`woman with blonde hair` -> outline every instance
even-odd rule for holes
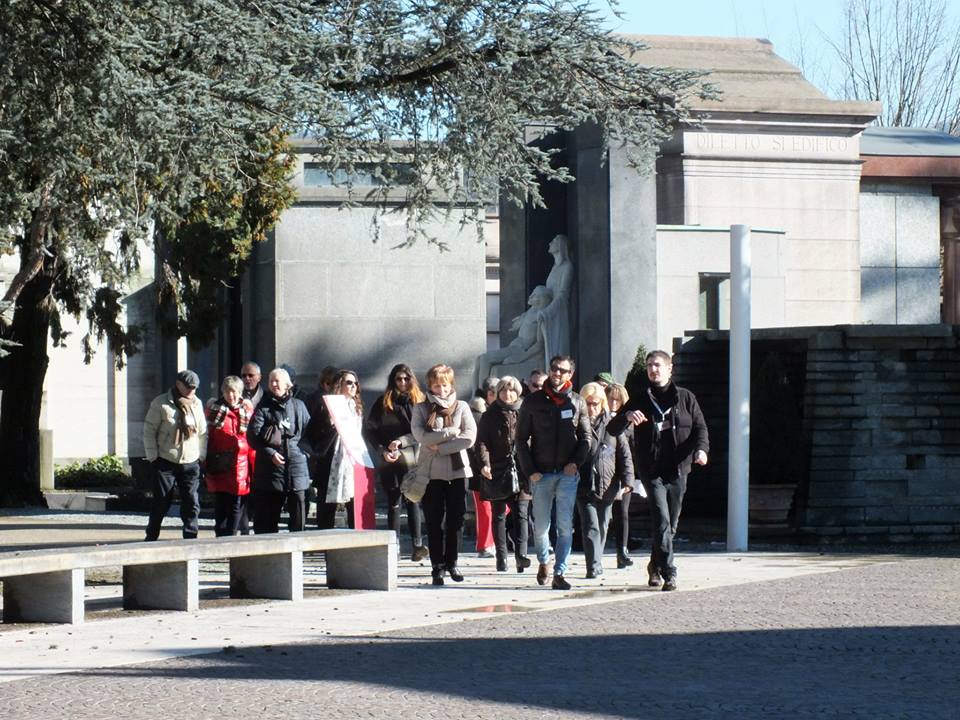
[[[611,418],[604,389],[599,383],[592,382],[585,385],[580,391],[586,407],[592,435],[590,453],[581,468],[576,502],[584,535],[583,544],[587,568],[586,579],[592,579],[603,575],[602,556],[614,500],[623,487],[631,485],[633,476],[633,465],[626,435],[612,436],[607,431],[607,425]]]
[[[378,467],[377,474],[381,486],[387,495],[388,513],[388,527],[400,537],[401,501],[405,500],[409,530],[413,545],[411,561],[418,562],[426,558],[428,554],[422,540],[420,505],[403,497],[401,490],[401,481],[408,470],[416,466],[418,444],[411,431],[411,419],[414,406],[426,398],[410,365],[399,363],[391,369],[385,391],[374,403],[364,425],[364,436],[374,452]]]
[[[207,489],[214,497],[215,536],[231,536],[240,531],[250,490],[251,471],[252,465],[249,460],[250,450],[246,435],[253,412],[252,402],[243,397],[244,384],[239,376],[227,376],[221,384],[220,396],[209,401],[206,408],[208,431],[208,442],[205,466],[205,481]]]
[[[445,572],[456,582],[462,582],[464,578],[457,565],[463,530],[466,493],[466,479],[472,475],[466,450],[472,446],[476,437],[476,425],[469,407],[465,402],[458,400],[454,385],[454,370],[446,364],[432,366],[426,375],[427,391],[425,401],[415,406],[411,418],[412,433],[421,446],[417,469],[429,478],[422,500],[422,504],[427,525],[429,550],[432,566],[432,581],[434,585],[443,585]]]
[[[629,556],[629,510],[634,489],[629,485],[625,485],[621,490],[613,504],[612,513],[612,527],[616,548],[618,569],[623,569],[633,565],[633,561]],[[613,383],[604,388],[611,416],[616,416],[619,411],[629,400],[629,393],[624,385],[617,383]],[[641,497],[646,497],[642,485],[638,485],[637,490]],[[628,432],[628,438],[633,437]],[[631,456],[634,449],[631,447]]]

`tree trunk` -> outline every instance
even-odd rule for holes
[[[53,281],[54,259],[47,257],[41,272],[37,274],[23,287],[7,337],[21,345],[11,349],[10,355],[0,360],[3,382],[2,404],[0,404],[0,457],[2,464],[0,475],[0,506],[46,505],[40,490],[39,444],[39,428],[42,394],[48,363],[48,342],[53,302],[50,293]]]

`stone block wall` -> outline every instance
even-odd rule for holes
[[[958,328],[947,325],[915,326],[855,326],[824,329],[809,339],[804,424],[809,437],[809,474],[798,522],[799,530],[821,536],[864,539],[876,537],[892,541],[923,539],[960,541],[960,348],[957,341]]]
[[[752,359],[754,375],[761,358],[773,350],[782,355],[791,371],[799,367],[801,431],[795,440],[801,449],[801,473],[790,523],[795,532],[812,540],[896,542],[915,541],[960,541],[960,327],[948,325],[880,325],[754,330]],[[711,430],[711,465],[697,478],[693,476],[687,492],[691,511],[725,517],[727,466],[727,332],[697,332],[691,340],[676,348],[676,380],[698,394]],[[752,459],[751,483],[761,480]],[[758,417],[751,422],[756,437]]]

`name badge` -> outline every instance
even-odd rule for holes
[[[572,419],[574,414],[572,409],[566,409],[561,411],[561,418],[564,419]]]

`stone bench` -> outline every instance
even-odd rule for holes
[[[131,543],[0,553],[0,579],[3,583],[3,623],[26,622],[83,623],[85,569],[109,566],[122,566],[123,609],[154,609],[196,611],[199,606],[199,561],[229,559],[230,598],[303,599],[303,552],[325,552],[327,587],[394,591],[397,577],[397,539],[391,530],[338,530]]]

